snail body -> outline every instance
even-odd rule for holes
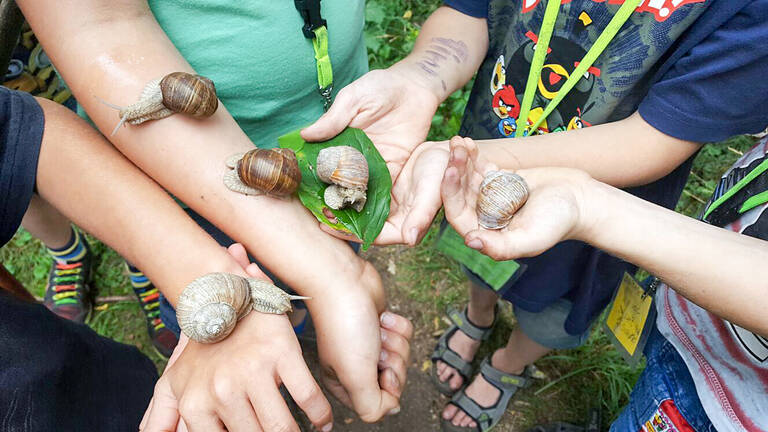
[[[318,154],[316,165],[318,178],[322,181],[331,185],[324,191],[324,199],[326,204],[333,209],[340,209],[349,205],[360,213],[367,199],[366,193],[369,176],[369,170],[366,158],[359,150],[349,146],[336,146],[322,149]]]
[[[139,101],[126,107],[122,107],[103,102],[107,105],[119,110],[120,121],[112,133],[113,136],[124,123],[137,125],[150,120],[162,119],[176,113],[180,113],[199,118],[211,116],[217,110],[218,101],[214,84],[211,80],[203,76],[181,72],[173,72],[160,79],[150,81],[142,91]]]
[[[476,206],[478,221],[483,228],[492,230],[501,229],[507,226],[516,212],[525,204],[529,194],[528,187],[523,178],[516,174],[502,171],[492,171],[486,176],[481,184]]]
[[[211,273],[196,279],[186,287],[179,298],[176,310],[178,321],[182,331],[191,339],[201,343],[215,343],[225,338],[232,332],[238,321],[244,317],[252,310],[264,313],[281,314],[292,310],[290,300],[308,299],[308,297],[292,296],[269,282],[252,278],[248,278],[226,273]]]
[[[232,155],[225,163],[230,170],[224,177],[224,183],[231,190],[248,195],[268,194],[278,196],[289,196],[295,192],[301,181],[301,174],[295,154],[291,149],[277,148],[273,149],[255,149],[243,154]]]

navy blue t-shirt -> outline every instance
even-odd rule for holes
[[[665,55],[652,79],[652,85],[639,106],[640,115],[656,129],[677,138],[698,142],[717,142],[738,134],[757,133],[768,127],[768,0],[708,0],[702,2],[707,8],[676,42],[671,51]],[[467,15],[480,18],[488,18],[490,0],[445,0],[444,4]],[[524,0],[522,7],[534,1]],[[696,2],[686,1],[679,7]]]
[[[671,136],[698,142],[719,141],[737,134],[761,132],[768,124],[768,81],[761,77],[768,69],[768,0],[689,0],[678,2],[648,0],[643,2],[591,68],[540,127],[538,133],[558,132],[621,120],[638,111],[651,126]],[[445,4],[467,15],[487,18],[490,48],[477,74],[459,134],[477,139],[513,137],[519,123],[532,124],[553,98],[620,7],[615,1],[595,0],[573,0],[562,4],[529,119],[517,119],[547,0],[446,0]],[[633,266],[581,242],[569,241],[561,243],[537,257],[518,260],[523,267],[498,291],[504,298],[531,312],[541,311],[561,297],[571,300],[575,305],[564,327],[572,335],[583,332],[608,302],[624,271],[634,272]],[[662,180],[627,191],[637,196],[668,208],[674,208],[689,172],[692,157]]]
[[[15,233],[19,226],[31,199],[35,186],[38,159],[44,126],[43,112],[38,103],[29,94],[10,90],[0,85],[0,247],[6,243]]]

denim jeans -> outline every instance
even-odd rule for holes
[[[681,423],[680,418],[698,432],[716,432],[700,403],[693,380],[683,360],[672,345],[654,327],[644,351],[647,359],[646,368],[633,389],[628,404],[611,427],[610,432],[634,432],[642,430],[644,424],[649,431],[685,431],[674,425]]]

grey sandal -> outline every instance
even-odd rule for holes
[[[464,389],[453,396],[451,403],[461,410],[477,424],[475,428],[457,426],[453,425],[450,420],[441,419],[442,432],[485,432],[491,430],[502,418],[511,399],[518,390],[529,386],[531,382],[529,366],[526,368],[522,376],[505,373],[491,366],[489,356],[483,362],[480,369],[480,373],[487,382],[498,389],[500,393],[499,398],[494,405],[487,407],[482,407],[465,394]]]
[[[447,308],[447,315],[453,324],[441,336],[436,347],[431,356],[432,365],[431,374],[431,378],[433,383],[440,393],[449,396],[453,395],[458,389],[455,390],[450,387],[449,382],[444,382],[440,381],[437,371],[437,361],[441,361],[453,368],[463,377],[463,386],[467,383],[472,374],[473,369],[471,363],[466,361],[457,353],[448,346],[448,341],[457,331],[461,331],[472,339],[479,341],[486,341],[490,336],[499,314],[498,305],[496,305],[494,311],[494,321],[492,325],[488,327],[480,327],[471,323],[467,316],[467,307],[462,311],[452,307]]]

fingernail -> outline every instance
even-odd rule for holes
[[[483,248],[483,243],[480,239],[476,238],[471,240],[465,245],[473,249],[479,250]]]
[[[387,351],[381,350],[379,358],[380,361],[384,362],[387,358],[388,357],[388,353],[386,352]]]
[[[381,324],[385,327],[391,327],[395,325],[395,318],[392,314],[388,312],[385,312],[381,314],[380,320]]]
[[[321,431],[324,432],[329,432],[332,430],[333,424],[331,423],[329,423],[322,427]]]
[[[395,415],[399,413],[401,409],[399,405],[398,407],[394,408],[391,410],[390,410],[388,414],[391,415]]]
[[[386,333],[383,331],[381,331],[380,334],[381,340],[382,342],[386,341],[387,337]]]
[[[409,242],[411,245],[415,245],[416,241],[417,243],[418,235],[418,229],[416,228],[412,228],[410,231],[409,238]]]

